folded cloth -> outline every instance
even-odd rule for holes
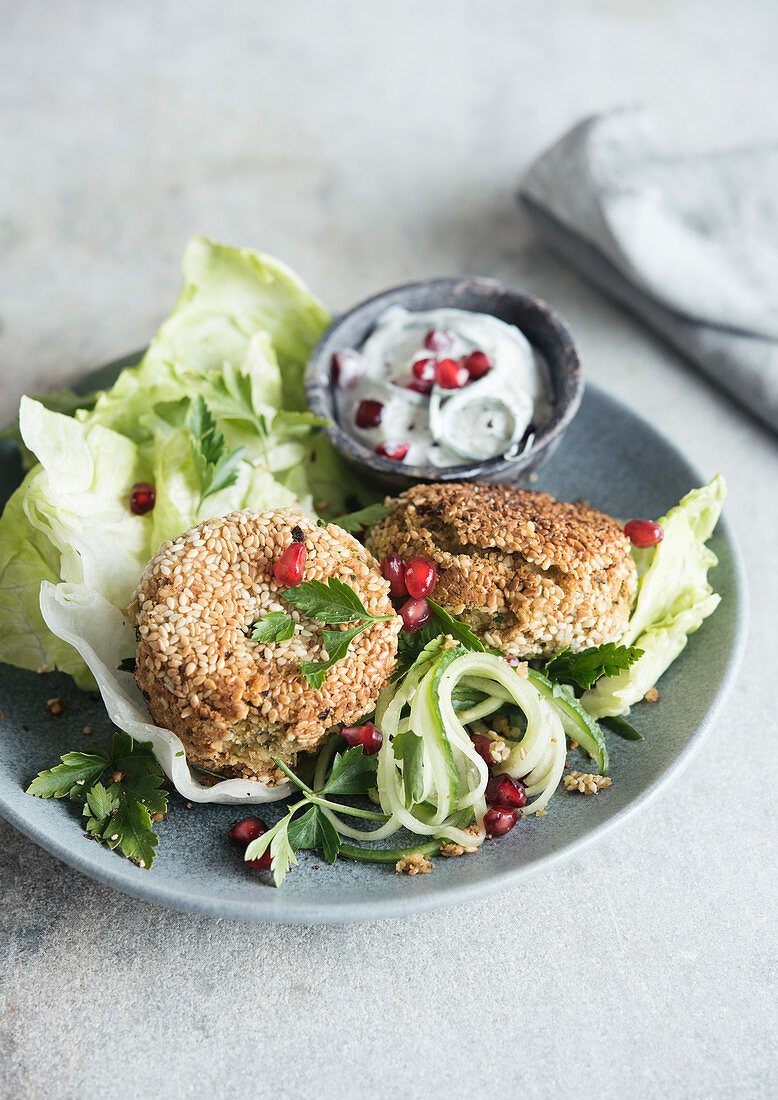
[[[705,155],[682,155],[662,146],[654,135],[649,117],[640,109],[619,109],[583,120],[534,163],[523,181],[521,199],[549,243],[604,291],[640,317],[773,430],[778,432],[778,145]]]

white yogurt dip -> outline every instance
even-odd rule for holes
[[[394,306],[380,317],[376,326],[359,351],[345,350],[335,356],[336,409],[340,425],[361,444],[410,465],[454,466],[518,453],[530,444],[534,431],[549,419],[551,408],[546,366],[519,329],[488,314],[445,308],[416,313]]]

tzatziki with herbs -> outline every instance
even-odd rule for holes
[[[491,315],[450,308],[411,312],[399,306],[386,310],[360,349],[343,349],[332,358],[338,420],[347,433],[379,455],[411,465],[455,466],[498,457],[517,455],[531,445],[536,429],[547,421],[552,410],[545,364],[519,329]]]

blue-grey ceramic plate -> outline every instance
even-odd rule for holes
[[[62,674],[40,675],[3,666],[0,735],[0,814],[43,848],[94,879],[147,900],[215,916],[294,923],[336,922],[404,915],[473,899],[506,887],[570,855],[625,820],[677,775],[714,721],[737,666],[744,633],[745,599],[739,553],[725,521],[720,524],[711,543],[720,563],[710,576],[723,601],[713,617],[692,637],[683,655],[660,682],[661,701],[634,709],[634,723],[646,736],[635,744],[610,737],[612,787],[592,799],[558,791],[545,818],[523,820],[505,839],[488,842],[477,856],[437,860],[432,875],[401,877],[384,867],[341,861],[330,868],[317,853],[304,853],[280,890],[269,884],[266,875],[248,871],[226,841],[226,831],[237,810],[227,806],[188,807],[174,793],[167,821],[159,826],[159,853],[152,870],[143,870],[84,836],[76,807],[66,801],[34,799],[23,792],[39,769],[54,765],[62,752],[108,737],[109,727],[99,702],[81,692]],[[642,418],[590,385],[578,414],[560,446],[533,486],[563,499],[583,498],[617,517],[657,516],[716,471],[696,472],[669,442],[656,433]],[[19,480],[19,464],[8,450],[0,464],[0,491],[4,499]],[[58,695],[68,701],[66,713],[54,717],[45,710],[45,700]],[[116,371],[115,366],[85,381],[105,385]],[[271,822],[280,814],[283,803],[260,811]],[[90,739],[81,732],[85,724],[94,730]]]

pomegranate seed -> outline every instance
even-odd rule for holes
[[[433,351],[446,351],[452,346],[453,340],[450,334],[442,330],[433,330],[428,331],[424,339],[424,347]]]
[[[433,383],[422,381],[417,379],[413,379],[406,384],[405,388],[424,395],[429,395],[432,390]]]
[[[648,547],[653,547],[665,537],[665,533],[653,519],[631,519],[624,527],[624,532],[626,536],[638,550],[644,550]]]
[[[503,774],[490,779],[486,785],[485,796],[490,806],[499,809],[510,809],[523,807],[526,803],[526,793],[523,784],[518,783],[509,776]]]
[[[492,743],[491,739],[483,735],[476,734],[472,736],[473,747],[484,761],[488,767],[492,767],[495,762],[491,754],[491,747]]]
[[[435,381],[436,361],[433,357],[426,357],[415,361],[412,366],[412,372],[415,378],[421,381],[429,381],[431,385]]]
[[[274,566],[274,578],[279,584],[289,587],[296,587],[302,582],[307,554],[305,543],[295,541],[284,550]]]
[[[493,364],[490,358],[482,351],[474,351],[464,358],[462,362],[468,373],[471,380],[476,380],[487,374],[492,368]]]
[[[359,379],[364,372],[364,361],[362,356],[357,352],[351,349],[345,349],[334,354],[332,358],[332,379],[337,388],[343,390],[351,388]]]
[[[405,564],[399,554],[393,552],[382,559],[380,567],[383,577],[390,582],[390,593],[392,597],[399,598],[408,595],[405,579]]]
[[[367,399],[360,402],[357,408],[355,416],[355,423],[357,427],[365,429],[372,429],[378,427],[381,422],[384,407],[383,403],[375,400]]]
[[[377,445],[375,449],[375,453],[380,456],[399,462],[403,461],[409,449],[409,443],[406,441],[385,441]]]
[[[437,568],[434,562],[426,557],[412,559],[405,568],[405,583],[408,593],[415,599],[421,599],[430,595],[435,585],[437,574]]]
[[[633,545],[638,548],[647,548],[655,545],[663,540],[663,529],[658,523],[648,520],[630,520],[624,527],[624,532],[630,539]]]
[[[451,359],[443,359],[437,362],[436,371],[436,380],[441,387],[448,390],[461,388],[466,384],[470,377],[466,368],[458,361]]]
[[[484,817],[484,826],[487,837],[501,837],[508,833],[515,825],[519,817],[519,809],[506,809],[493,807],[488,810]]]
[[[413,633],[417,631],[429,621],[431,617],[431,611],[426,599],[414,599],[410,599],[400,608],[398,613],[403,621],[403,629],[409,633]]]
[[[133,485],[130,496],[129,506],[131,511],[137,515],[142,515],[146,514],[154,508],[156,495],[154,485],[144,482],[140,482]]]
[[[341,734],[350,747],[361,745],[364,755],[372,755],[378,752],[381,747],[383,739],[380,731],[373,723],[369,722],[361,726],[346,727],[341,730]]]
[[[245,851],[250,843],[265,833],[268,827],[262,819],[252,816],[241,820],[233,824],[228,833],[228,837],[231,843],[241,851]],[[255,870],[265,870],[270,868],[272,858],[269,848],[258,859],[245,861],[247,866]]]

